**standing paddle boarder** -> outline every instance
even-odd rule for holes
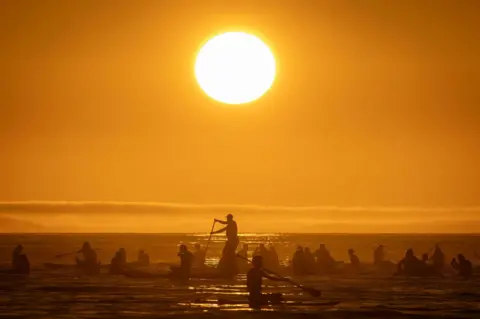
[[[219,269],[221,273],[227,277],[231,277],[237,274],[238,272],[236,261],[236,250],[239,243],[238,234],[238,230],[236,221],[234,221],[232,213],[226,216],[227,220],[225,221],[216,219],[214,221],[227,226],[219,230],[214,231],[210,234],[217,234],[225,232],[226,233],[227,241],[224,246],[221,259],[219,263]]]

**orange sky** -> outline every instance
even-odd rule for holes
[[[300,1],[103,1],[5,1],[0,4],[1,81],[0,170],[0,201],[46,200],[51,201],[142,201],[199,204],[382,206],[472,206],[480,205],[480,60],[479,3],[474,1]],[[243,107],[225,107],[204,96],[195,81],[193,67],[196,51],[208,37],[226,30],[250,31],[264,38],[277,58],[278,76],[270,92],[259,101]]]

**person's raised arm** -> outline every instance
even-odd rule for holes
[[[226,231],[227,227],[225,227],[216,231],[214,231],[210,234],[218,234]]]
[[[228,223],[228,222],[221,220],[215,219],[215,222],[225,225],[229,224]]]

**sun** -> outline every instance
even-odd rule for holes
[[[214,37],[204,44],[197,56],[195,66],[195,76],[202,90],[213,99],[226,104],[237,105],[251,102],[258,99],[270,89],[274,81],[276,73],[276,65],[274,56],[268,46],[257,37],[247,33],[239,32],[228,32]]]

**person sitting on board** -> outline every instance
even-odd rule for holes
[[[137,261],[138,265],[143,266],[148,266],[150,263],[150,258],[148,254],[143,250],[139,250],[138,257]]]
[[[385,261],[384,259],[385,257],[384,247],[381,243],[374,251],[374,264],[377,265],[382,265]]]
[[[305,274],[314,274],[316,273],[316,269],[315,258],[309,247],[305,247],[304,249],[305,269]]]
[[[172,271],[175,271],[175,269],[178,271],[177,276],[178,274],[178,279],[187,280],[190,278],[191,274],[191,270],[194,260],[194,255],[189,251],[187,246],[183,244],[182,243],[179,247],[178,257],[180,257],[180,265],[178,268],[172,268]]]
[[[265,258],[267,257],[268,253],[268,252],[267,248],[266,248],[264,243],[260,243],[255,250],[253,256],[261,256],[265,263]]]
[[[17,245],[14,249],[12,253],[12,268],[15,269],[19,260],[19,256],[22,254],[23,250],[23,246],[21,245]]]
[[[266,264],[266,267],[274,271],[275,271],[279,270],[280,266],[279,258],[275,248],[272,244],[270,244],[267,250],[268,266]]]
[[[248,298],[249,302],[249,306],[252,308],[259,308],[269,302],[279,302],[283,301],[281,294],[274,294],[272,295],[262,294],[262,279],[266,278],[273,281],[288,281],[287,279],[269,275],[262,269],[263,265],[263,258],[260,256],[254,256],[252,260],[252,268],[248,271],[247,276],[247,290],[249,294]]]
[[[18,245],[13,251],[12,256],[12,272],[16,274],[29,274],[30,272],[30,264],[27,256],[23,252],[23,247],[22,245]]]
[[[124,248],[120,248],[119,251],[122,264],[125,265],[127,264],[127,259],[126,250]]]
[[[359,271],[361,267],[361,265],[360,261],[358,257],[353,249],[349,249],[348,252],[349,257],[350,261],[350,267],[355,271]]]
[[[242,245],[242,249],[237,252],[237,255],[241,257],[242,258],[237,258],[237,266],[239,270],[241,273],[245,273],[247,271],[248,267],[248,245],[249,244],[245,243]]]
[[[445,265],[445,256],[443,252],[438,244],[436,244],[435,247],[433,254],[432,254],[431,258],[433,261],[433,266],[435,270],[435,271],[440,272],[444,269]]]
[[[452,259],[451,264],[454,270],[456,270],[458,275],[465,279],[469,279],[472,275],[472,263],[468,260],[467,260],[463,254],[458,254],[457,259],[458,257],[458,261],[454,258]]]
[[[303,248],[300,246],[298,246],[292,258],[292,260],[293,274],[298,276],[305,275],[307,274],[305,254]]]
[[[253,256],[261,256],[263,260],[263,264],[268,268],[273,268],[272,265],[272,259],[269,251],[266,247],[264,243],[260,243],[255,250]]]
[[[218,234],[224,232],[226,233],[227,241],[223,249],[222,256],[219,262],[218,268],[221,274],[226,277],[232,277],[236,275],[238,271],[236,260],[236,250],[239,243],[238,234],[238,229],[236,221],[234,221],[232,213],[226,216],[227,220],[225,221],[215,219],[215,222],[226,225],[225,227],[219,230],[213,232],[210,234]]]
[[[414,255],[413,249],[408,249],[406,252],[405,257],[398,263],[398,267],[396,275],[417,276],[424,276],[428,275],[428,267],[420,260]]]
[[[325,244],[320,244],[320,248],[316,250],[315,255],[317,263],[317,265],[320,271],[323,271],[328,272],[332,270],[336,267],[336,261],[335,261],[326,247]]]
[[[195,245],[195,252],[193,253],[194,257],[194,266],[199,267],[201,267],[200,268],[205,266],[205,259],[206,261],[205,251],[202,249],[200,244],[198,243],[196,244]]]
[[[422,261],[426,266],[428,263],[429,258],[428,253],[424,253],[422,256],[421,262]]]
[[[122,261],[122,256],[120,251],[117,251],[111,261],[109,271],[110,274],[118,275],[123,274],[124,270],[124,266],[125,266]]]
[[[76,261],[78,265],[89,268],[90,267],[94,267],[98,266],[97,259],[97,255],[95,251],[91,246],[89,242],[84,242],[84,243],[82,247],[77,253],[81,253],[83,258],[83,259],[76,258]]]

